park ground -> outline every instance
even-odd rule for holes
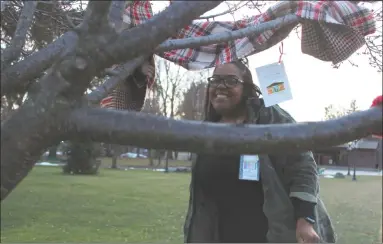
[[[181,243],[183,239],[182,228],[188,201],[188,190],[190,178],[190,173],[168,173],[139,170],[116,170],[102,168],[98,176],[64,176],[58,167],[47,167],[37,166],[30,174],[2,204],[1,213],[1,242],[51,242],[78,242],[164,242]],[[382,203],[382,177],[376,176],[359,176],[356,182],[352,181],[350,177],[343,179],[332,179],[320,178],[321,193],[335,226],[339,239],[338,243],[352,244],[367,243],[381,243]]]

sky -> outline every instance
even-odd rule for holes
[[[284,55],[282,57],[291,88],[293,99],[279,104],[283,108],[289,112],[298,122],[309,121],[319,121],[324,119],[324,107],[332,104],[336,107],[348,107],[352,99],[355,99],[358,107],[363,110],[369,108],[373,99],[377,96],[382,94],[382,74],[377,72],[377,70],[369,66],[368,56],[354,54],[349,58],[360,67],[353,67],[347,61],[342,64],[339,69],[333,68],[330,62],[325,62],[308,55],[301,53],[300,41],[295,32],[292,32],[283,42]],[[277,62],[279,58],[279,43],[273,47],[260,53],[248,57],[250,69],[253,75],[254,82],[258,84],[255,68],[272,63]],[[245,8],[237,11],[234,17],[237,20],[243,17],[258,14],[257,10],[250,10]],[[164,8],[169,2],[153,1],[153,11],[156,12]],[[227,5],[222,4],[204,15],[214,14],[222,12],[228,9]],[[233,20],[231,14],[214,19],[220,21],[224,20],[229,21]]]

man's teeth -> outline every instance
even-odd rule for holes
[[[216,97],[219,98],[227,98],[227,95],[223,94],[217,94]]]

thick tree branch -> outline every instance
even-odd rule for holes
[[[50,44],[43,49],[29,56],[25,59],[11,66],[5,70],[2,70],[1,77],[1,96],[6,95],[24,91],[31,80],[39,77],[43,71],[47,70],[58,58],[72,52],[77,44],[78,40],[78,35],[73,31],[69,31],[55,41]]]
[[[220,3],[220,1],[208,2],[192,2],[176,2],[168,8],[145,23],[133,29],[123,31],[119,38],[113,43],[108,43],[108,45],[99,49],[104,49],[111,56],[116,56],[115,61],[111,62],[109,66],[113,64],[125,62],[139,55],[148,56],[157,45],[175,33],[181,28],[189,24],[194,19],[201,14],[213,8]],[[39,76],[45,70],[55,61],[57,60],[59,55],[63,56],[73,51],[75,46],[77,45],[78,37],[76,33],[71,31],[65,34],[57,40],[38,52],[30,56],[26,59],[10,67],[1,73],[1,94],[6,95],[23,89],[28,81]],[[144,44],[142,40],[146,40]]]
[[[133,71],[145,61],[145,56],[141,56],[139,57],[126,63],[120,68],[118,70],[120,71],[116,75],[111,77],[103,83],[103,84],[87,95],[88,100],[92,103],[94,103],[94,104],[99,102],[121,82],[127,78],[127,77],[133,73]]]
[[[352,114],[338,119],[320,122],[274,125],[232,125],[218,124],[190,121],[181,121],[140,113],[92,108],[93,109],[80,109],[73,112],[66,124],[69,128],[66,134],[69,139],[81,140],[87,138],[95,141],[118,144],[135,145],[140,147],[184,151],[211,153],[272,153],[276,151],[284,152],[303,151],[325,146],[333,146],[370,135],[372,131],[382,131],[382,108],[380,107]]]
[[[126,1],[112,1],[109,11],[109,13],[108,17],[109,21],[112,26],[112,28],[116,30],[118,33],[123,30],[122,29],[123,18],[122,17],[124,10],[124,6],[125,8]]]
[[[180,29],[188,25],[197,17],[220,4],[221,1],[177,1],[170,5],[169,7],[146,22],[134,28],[122,32],[114,43],[105,47],[105,52],[114,58],[114,63],[118,63],[125,62],[140,55],[146,56],[153,52],[153,51],[158,45],[174,34]],[[146,43],[142,43],[144,39]]]
[[[155,50],[157,52],[163,52],[177,49],[190,48],[194,48],[207,45],[224,42],[241,38],[258,34],[271,29],[278,28],[289,25],[293,24],[298,23],[300,18],[293,14],[291,14],[257,25],[234,31],[230,32],[225,32],[217,34],[195,38],[188,38],[172,40],[168,40],[158,46]]]
[[[20,56],[23,47],[25,43],[27,33],[32,24],[33,16],[37,5],[37,1],[26,1],[23,8],[19,18],[15,32],[10,46],[6,48],[2,54],[1,61],[1,69],[9,65]]]

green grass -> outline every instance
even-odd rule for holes
[[[150,164],[149,159],[136,159],[118,158],[117,163],[118,167],[124,167],[145,166],[149,167]],[[191,161],[171,160],[169,160],[168,165],[170,167],[180,167],[191,166]],[[112,158],[104,157],[106,158],[101,158],[102,162],[101,165],[108,168],[111,167],[112,163]],[[157,167],[164,167],[165,165],[165,160],[161,160],[161,164]],[[154,165],[157,166],[158,162],[157,158],[154,161]]]
[[[2,203],[1,216],[1,242],[168,242],[181,243],[183,239],[182,229],[187,206],[190,174],[176,173],[169,174],[145,171],[122,171],[102,169],[99,176],[62,176],[59,168],[43,167],[36,167],[31,173],[7,199]],[[352,182],[350,178],[344,179],[321,179],[321,192],[335,225],[339,238],[339,243],[378,243],[381,223],[381,208],[382,200],[381,177],[359,177],[358,182]]]

